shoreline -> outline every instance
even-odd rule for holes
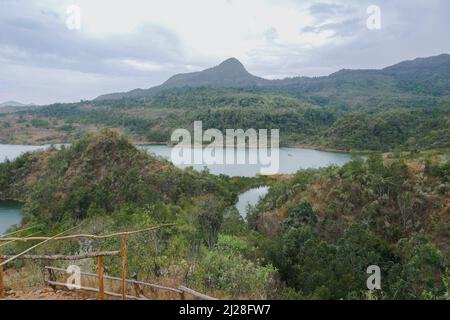
[[[361,154],[373,152],[381,152],[385,153],[383,151],[365,150],[356,150],[352,149],[348,150],[344,149],[337,149],[335,148],[322,146],[305,144],[299,144],[293,143],[295,144],[288,144],[282,147],[291,148],[297,148],[314,150],[326,152],[341,153],[347,153],[345,154],[354,153],[361,153]]]
[[[286,144],[281,144],[279,147],[280,149],[285,148],[298,148],[308,150],[313,150],[325,152],[340,153],[347,153],[345,154],[354,153],[361,154],[373,152],[378,152],[373,150],[358,150],[350,149],[352,150],[340,149],[334,148],[317,145],[313,145],[302,143],[288,143]],[[66,141],[45,141],[41,143],[32,142],[26,143],[8,143],[0,142],[0,145],[32,146],[38,147],[42,147],[61,144],[69,144],[72,142]],[[137,139],[130,139],[132,144],[138,146],[151,146],[149,145],[161,146],[174,147],[170,143],[158,141],[149,141]],[[226,144],[222,146],[225,147],[251,148],[257,148],[257,146],[237,145],[226,145]],[[207,144],[202,147],[208,146]],[[270,145],[268,148],[270,149]]]
[[[308,150],[313,150],[325,152],[339,153],[343,153],[347,154],[354,153],[363,154],[373,152],[378,152],[371,150],[353,150],[338,149],[329,147],[314,145],[292,143],[294,144],[284,144],[279,146],[280,149],[285,148],[296,148]],[[166,142],[142,141],[136,142],[132,140],[133,144],[138,146],[161,145],[169,147],[173,147],[174,146]],[[250,149],[257,148],[256,146],[238,145],[226,145],[226,144],[222,147],[229,147],[248,148]],[[204,148],[207,144],[203,146]],[[383,151],[378,151],[381,152]]]

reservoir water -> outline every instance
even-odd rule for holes
[[[0,201],[0,235],[4,234],[7,230],[9,228],[14,225],[20,225],[22,217],[21,208],[21,204],[17,202],[13,201]]]
[[[289,174],[294,173],[301,169],[316,168],[325,167],[333,165],[339,166],[343,165],[351,160],[351,155],[347,153],[328,152],[309,149],[295,148],[279,148],[279,169],[277,173],[284,174]],[[251,177],[261,173],[261,168],[266,166],[259,164],[215,164],[206,166],[212,174],[223,174],[231,176],[244,176]],[[146,146],[140,146],[145,150],[170,161],[172,148],[164,145],[150,145]],[[251,155],[257,156],[257,149],[241,148],[235,148],[235,157],[243,156],[249,159]],[[195,170],[200,170],[204,169],[205,165],[197,165],[178,165],[182,167],[192,166]],[[224,154],[232,148],[225,148]]]
[[[278,172],[282,174],[288,174],[293,173],[301,169],[326,167],[332,165],[341,166],[351,160],[351,155],[347,153],[328,152],[309,149],[295,148],[279,148],[279,168]],[[250,177],[260,173],[262,164],[240,164],[224,165],[215,164],[206,166],[212,174],[223,174],[231,176],[245,176]],[[50,146],[48,145],[39,146],[21,145],[10,145],[0,144],[0,163],[7,159],[12,160],[25,152],[30,151],[41,150]],[[172,148],[164,145],[147,145],[140,147],[147,151],[170,161]],[[242,155],[248,159],[251,154],[257,153],[257,149],[237,148],[235,150],[236,157]],[[206,165],[194,165],[191,166],[197,170],[203,170]],[[226,153],[231,148],[224,148]],[[190,165],[180,165],[180,167],[187,167]]]
[[[279,148],[279,168],[278,173],[285,174],[293,173],[301,169],[326,167],[332,165],[341,166],[351,160],[351,155],[346,153],[327,152],[309,149],[295,148]],[[244,164],[222,165],[215,164],[206,166],[212,174],[223,174],[231,176],[245,176],[249,177],[254,176],[260,173],[262,165],[258,164]],[[15,224],[19,224],[21,220],[21,206],[17,202],[9,201],[0,201],[0,234],[4,233],[9,227]],[[268,192],[268,187],[261,187],[246,191],[240,195],[236,206],[241,215],[245,217],[246,213],[246,209],[249,204],[253,206],[258,202],[259,198],[264,196]],[[10,145],[0,144],[0,162],[6,161],[6,159],[13,160],[25,152],[30,151],[41,150],[49,147],[49,145],[36,146],[26,145]],[[164,145],[147,145],[140,147],[152,154],[170,161],[172,148]],[[245,156],[247,160],[253,153],[257,153],[257,149],[237,148],[235,150],[236,157],[241,156]],[[203,170],[206,165],[191,165],[195,170]],[[179,165],[179,167],[188,167],[188,165]],[[225,148],[225,152],[230,148]]]
[[[238,211],[243,218],[245,218],[247,214],[247,209],[249,205],[253,207],[257,204],[260,199],[266,195],[269,190],[269,187],[263,186],[262,187],[254,188],[240,194],[238,198],[238,203],[237,201],[236,207]]]

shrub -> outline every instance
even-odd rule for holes
[[[219,290],[233,297],[240,297],[264,299],[270,296],[274,287],[274,282],[276,270],[272,265],[262,266],[243,257],[243,253],[246,249],[246,245],[244,241],[234,236],[226,236],[220,235],[215,249],[207,253],[201,262],[195,274],[194,279],[196,286],[211,290]]]

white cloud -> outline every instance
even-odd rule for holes
[[[450,51],[450,42],[445,41],[450,24],[448,17],[450,2],[442,0],[419,1],[379,0],[377,4],[382,8],[383,28],[376,34],[365,29],[366,9],[371,0],[249,0],[4,0],[0,0],[0,101],[9,99],[43,102],[76,100],[90,98],[96,94],[133,89],[133,86],[146,88],[159,83],[176,73],[202,70],[232,56],[241,60],[252,73],[273,78],[300,75],[321,75],[336,71],[341,68],[363,68],[380,67],[406,59]],[[78,5],[81,9],[81,30],[69,31],[65,26],[67,5]],[[21,100],[20,93],[27,96]]]
[[[264,48],[271,42],[265,37],[267,30],[276,30],[276,40],[278,44],[311,48],[323,45],[329,40],[330,32],[303,35],[299,32],[302,28],[315,22],[315,18],[309,13],[307,1],[300,5],[294,1],[247,0],[243,1],[209,0],[192,0],[188,1],[170,0],[131,0],[127,1],[117,0],[66,0],[62,1],[48,0],[42,0],[40,4],[64,18],[65,6],[74,3],[81,7],[82,19],[82,27],[80,32],[87,36],[99,39],[110,36],[131,34],[145,25],[157,25],[170,31],[179,36],[183,43],[187,59],[195,59],[199,56],[207,56],[212,60],[222,59],[231,56],[237,56],[244,60],[248,57],[249,52],[257,48]]]
[[[160,63],[157,63],[149,61],[142,61],[131,59],[125,59],[121,61],[126,65],[131,67],[137,70],[144,71],[158,71],[163,69],[167,67]]]

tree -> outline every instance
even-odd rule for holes
[[[445,261],[441,252],[424,236],[420,234],[414,234],[409,238],[399,240],[394,250],[399,258],[399,262],[392,266],[388,276],[389,290],[390,296],[394,299],[418,299],[423,298],[423,293],[428,292],[435,296],[443,295],[447,290],[441,279],[445,277]]]
[[[300,226],[288,228],[283,230],[282,234],[277,237],[269,248],[269,258],[273,263],[275,267],[279,270],[281,279],[290,287],[295,289],[310,298],[327,299],[339,298],[338,292],[337,277],[335,266],[335,259],[336,249],[333,245],[321,240],[316,232],[309,226]]]
[[[364,292],[367,290],[366,284],[367,276],[367,268],[372,265],[376,265],[380,267],[382,271],[386,271],[393,256],[386,242],[374,234],[367,228],[360,225],[353,225],[348,228],[337,242],[337,253],[336,257],[337,271],[340,275],[341,279],[345,279],[342,283],[342,291],[357,297],[363,297]]]
[[[383,174],[385,169],[383,161],[383,155],[380,153],[370,153],[367,160],[368,167],[370,172],[374,174],[381,175]]]
[[[211,197],[206,197],[198,201],[196,210],[193,213],[194,218],[194,222],[197,227],[198,232],[200,237],[210,249],[214,248],[223,221],[224,215],[225,205],[223,202]]]
[[[405,192],[398,195],[397,199],[397,203],[399,208],[401,221],[404,231],[406,231],[413,225],[414,221],[413,201],[413,197],[411,193],[409,192]]]
[[[317,216],[314,211],[311,205],[307,199],[304,199],[301,203],[294,207],[289,210],[289,214],[288,218],[284,222],[284,228],[288,228],[297,227],[303,225],[307,225],[314,226],[317,222]]]

